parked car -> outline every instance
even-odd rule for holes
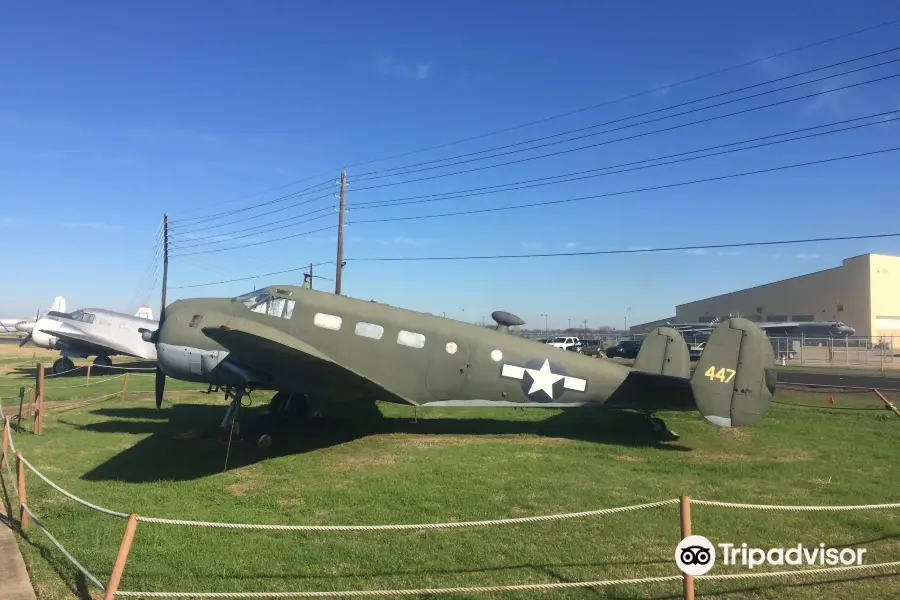
[[[624,340],[613,346],[607,349],[606,354],[607,358],[612,358],[616,357],[630,359],[636,358],[640,349],[643,340]]]

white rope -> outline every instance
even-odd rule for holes
[[[154,598],[275,598],[346,597],[436,595],[448,594],[489,593],[512,591],[556,590],[561,589],[606,587],[618,585],[635,585],[681,581],[681,575],[631,579],[593,581],[589,582],[558,582],[550,583],[492,586],[387,590],[310,591],[302,592],[148,592],[116,591],[115,596]],[[756,579],[772,577],[799,576],[817,573],[831,573],[877,569],[891,567],[900,567],[900,561],[893,562],[804,570],[695,576],[695,580],[715,580]]]
[[[95,505],[80,498],[55,484],[45,476],[23,457],[21,459],[23,464],[47,484],[54,489],[78,503],[99,512],[113,516],[127,519],[129,515],[127,514],[114,511]]]
[[[45,379],[60,376],[69,373],[73,372],[80,369],[86,369],[86,366],[76,366],[71,369],[57,373],[52,373],[45,375]]]
[[[150,523],[207,527],[257,530],[304,531],[321,531],[408,530],[443,529],[517,524],[597,516],[678,504],[680,499],[672,499],[662,501],[631,506],[610,508],[574,513],[567,513],[515,518],[476,521],[418,524],[368,525],[285,525],[263,524],[246,524],[179,520],[137,516],[138,521]]]
[[[27,512],[31,519],[45,535],[60,551],[72,564],[77,569],[102,590],[105,590],[105,586],[92,574],[84,567],[55,539],[25,503],[22,506],[26,513]]]
[[[125,371],[155,371],[155,367],[138,368],[136,367],[124,367],[113,365],[94,365],[99,369],[117,369]]]
[[[757,510],[782,510],[805,511],[840,511],[863,510],[874,510],[881,509],[900,508],[900,503],[894,503],[867,505],[831,506],[808,506],[774,505],[746,504],[691,499],[691,504],[696,505],[709,506],[725,508],[733,508]]]
[[[110,376],[98,381],[95,380],[95,382],[91,384],[85,383],[75,385],[46,387],[44,388],[44,392],[53,391],[63,389],[71,389],[81,387],[87,387],[96,385],[104,383],[115,380],[121,378],[125,376],[125,374],[119,374],[121,375]]]

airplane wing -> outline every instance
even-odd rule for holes
[[[270,373],[274,364],[290,365],[301,361],[309,363],[318,363],[318,372],[325,378],[335,378],[350,379],[379,393],[382,400],[399,401],[405,404],[411,403],[409,399],[385,387],[376,381],[338,363],[312,346],[277,329],[268,327],[258,333],[233,327],[209,327],[201,329],[204,334],[227,349],[229,353],[229,360],[233,360],[261,373]],[[260,324],[253,323],[253,329],[260,330]]]
[[[66,324],[66,330],[38,330],[48,335],[76,344],[80,347],[94,353],[104,354],[113,353],[140,358],[144,358],[135,354],[132,349],[113,341],[91,335],[71,325]]]

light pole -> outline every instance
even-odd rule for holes
[[[571,329],[571,318],[572,317],[568,318],[568,329]]]
[[[545,336],[548,330],[548,325],[547,323],[548,315],[544,313],[541,313],[541,317],[542,315],[545,319],[544,335],[545,333]]]

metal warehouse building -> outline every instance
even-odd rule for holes
[[[676,306],[676,319],[677,323],[708,322],[717,317],[726,319],[729,314],[757,321],[840,321],[855,328],[857,336],[900,336],[900,256],[867,254],[843,260],[842,266]]]

